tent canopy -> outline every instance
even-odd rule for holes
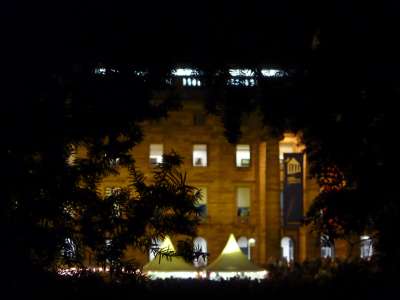
[[[195,272],[196,268],[192,265],[188,263],[181,257],[174,256],[170,257],[166,257],[162,256],[162,257],[157,256],[143,267],[143,271],[148,272]],[[175,249],[168,235],[163,242],[160,247],[161,250],[175,252]]]
[[[233,234],[231,234],[225,247],[221,253],[206,269],[211,272],[256,272],[265,271],[265,270],[255,265],[250,261],[248,259],[246,255],[242,253],[241,249],[239,247]]]

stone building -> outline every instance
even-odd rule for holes
[[[255,112],[244,117],[242,128],[243,134],[238,144],[230,144],[224,135],[224,128],[219,117],[205,112],[201,83],[198,79],[182,76],[180,80],[183,106],[180,111],[171,111],[167,118],[143,123],[144,140],[131,151],[137,166],[146,176],[150,177],[155,164],[161,162],[162,154],[174,150],[185,159],[181,169],[187,172],[189,184],[201,189],[203,197],[201,203],[202,218],[195,244],[208,252],[210,261],[217,257],[225,245],[230,233],[235,235],[241,248],[255,264],[265,265],[272,259],[282,258],[299,261],[322,256],[344,256],[346,251],[344,244],[338,243],[334,249],[322,246],[318,239],[310,233],[309,229],[299,224],[290,224],[285,221],[285,198],[284,187],[286,174],[283,169],[291,164],[284,164],[284,157],[289,153],[300,153],[301,164],[292,167],[301,169],[301,205],[296,209],[301,209],[300,215],[304,215],[312,201],[319,191],[319,186],[308,176],[307,159],[303,152],[304,148],[294,134],[287,133],[280,139],[273,136],[261,123],[261,118]],[[119,187],[126,187],[129,183],[128,170],[120,169],[120,175],[107,177],[99,188],[106,194]],[[149,260],[147,254],[131,251],[126,256],[132,256],[144,264]],[[247,82],[250,87],[253,83],[249,77]],[[232,78],[231,84],[235,84],[235,80],[244,80]],[[207,263],[202,261],[197,264]]]

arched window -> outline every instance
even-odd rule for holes
[[[360,242],[360,257],[364,259],[369,259],[373,254],[373,244],[372,239],[370,236],[364,235],[360,237],[361,241]]]
[[[149,250],[149,261],[153,260],[157,254],[160,247],[162,243],[162,241],[158,239],[156,239],[152,241],[152,244]]]
[[[111,261],[110,262],[110,257],[113,245],[113,243],[112,239],[106,239],[105,242],[104,252],[106,255],[106,259],[105,261],[107,265],[110,265]]]
[[[239,238],[237,242],[239,247],[241,250],[248,258],[250,260],[252,256],[252,251],[251,249],[255,246],[256,240],[253,238],[246,239],[248,238],[243,236]]]
[[[238,239],[238,244],[242,252],[247,256],[249,255],[249,252],[248,241],[247,237],[243,237],[243,236]]]
[[[208,265],[207,264],[207,255],[206,257],[207,251],[207,242],[204,238],[200,237],[197,237],[194,241],[194,248],[193,250],[196,254],[196,256],[194,260],[194,264],[196,267],[200,267]]]
[[[330,241],[328,237],[324,236],[321,236],[320,242],[321,256],[323,258],[333,258],[335,257],[334,244]]]
[[[288,262],[293,261],[294,259],[294,245],[293,240],[289,237],[283,237],[281,240],[281,244],[282,258],[283,258]]]
[[[61,255],[65,258],[71,259],[76,257],[77,251],[76,245],[74,241],[70,238],[65,238],[63,247],[62,247],[61,251]]]

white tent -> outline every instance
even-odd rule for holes
[[[255,265],[250,261],[248,259],[246,255],[242,253],[233,234],[231,234],[225,247],[221,253],[206,269],[209,273],[209,278],[213,280],[217,280],[221,278],[226,279],[234,277],[256,279],[261,279],[265,278],[267,274],[266,270]]]
[[[144,266],[143,269],[144,273],[148,275],[152,279],[180,278],[197,278],[198,274],[196,268],[192,265],[188,263],[181,257],[176,256],[168,257],[161,256],[163,257],[156,256],[156,257]],[[175,252],[175,249],[169,237],[167,235],[160,247],[160,250]]]

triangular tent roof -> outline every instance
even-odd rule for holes
[[[207,267],[207,271],[216,272],[254,272],[265,271],[265,270],[255,265],[248,260],[247,256],[243,253],[239,247],[233,234],[231,234],[225,247],[219,256]]]
[[[147,272],[151,271],[152,272],[187,272],[196,271],[195,267],[187,262],[181,257],[174,256],[172,257],[166,257],[162,256],[161,259],[157,256],[143,267],[143,271]],[[166,235],[165,239],[159,248],[161,249],[175,252],[175,249],[169,237]]]

